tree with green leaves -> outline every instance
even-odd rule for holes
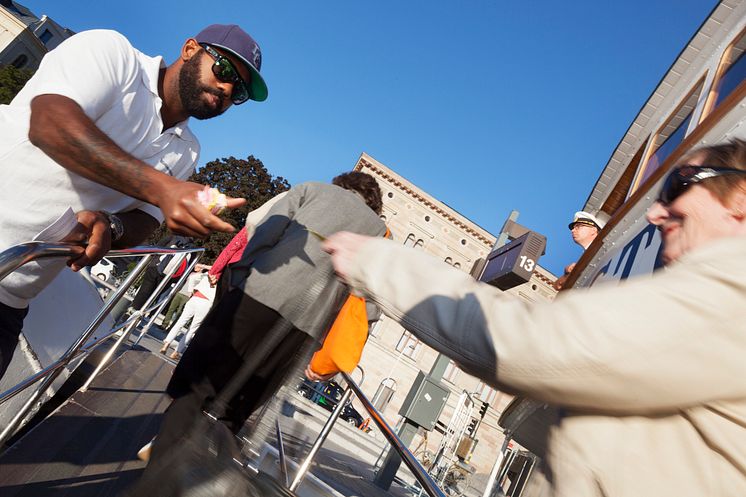
[[[35,72],[29,69],[18,69],[11,65],[6,65],[4,66],[0,66],[0,104],[8,104],[23,87]]]
[[[231,157],[214,160],[208,163],[193,174],[189,179],[190,181],[215,187],[228,196],[248,199],[246,205],[237,209],[227,209],[220,217],[240,229],[244,225],[247,214],[278,194],[289,189],[290,185],[283,177],[271,175],[261,161],[250,155],[247,159],[238,159]],[[203,240],[195,240],[195,244],[205,248],[205,253],[200,262],[211,264],[234,235],[230,233],[213,232],[209,237]],[[168,234],[167,229],[163,223],[149,239],[148,244],[154,244]]]

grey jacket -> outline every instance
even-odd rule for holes
[[[243,288],[246,294],[278,312],[296,327],[314,337],[321,338],[331,324],[348,293],[347,289],[334,276],[329,255],[321,250],[320,240],[309,232],[307,228],[326,236],[342,230],[374,236],[382,236],[386,230],[385,224],[364,202],[358,194],[330,184],[311,182],[295,186],[275,201],[255,227],[251,227],[252,215],[247,218],[247,231],[251,234],[249,243],[240,261],[232,265],[232,284]],[[258,212],[263,213],[267,208],[259,208]]]
[[[746,236],[718,240],[686,255],[670,267],[646,277],[627,280],[617,285],[565,292],[552,303],[531,305],[520,301],[423,254],[383,240],[373,240],[361,249],[349,274],[351,285],[375,301],[389,315],[427,344],[452,357],[465,370],[500,388],[565,408],[566,414],[550,434],[548,457],[556,497],[746,496],[746,257]]]

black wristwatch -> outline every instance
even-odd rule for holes
[[[124,226],[120,218],[116,215],[112,213],[105,211],[100,211],[108,220],[111,233],[111,238],[112,242],[118,241],[124,234]]]

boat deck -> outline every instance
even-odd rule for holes
[[[175,364],[156,352],[159,340],[154,347],[146,338],[144,345],[127,350],[100,373],[87,392],[76,391],[54,411],[17,440],[0,457],[0,497],[115,497],[138,477],[146,465],[136,457],[136,452],[156,434],[162,414],[171,401],[164,391],[174,369]],[[374,485],[374,462],[384,444],[341,422],[317,456],[312,466],[312,473],[332,488],[338,495],[370,497],[404,497],[411,494],[396,482],[388,491]],[[315,437],[328,416],[329,412],[298,395],[287,397],[288,392],[279,395],[291,400],[293,414],[281,416],[287,456],[297,462],[305,458]],[[272,419],[278,416],[283,402],[272,404]],[[271,429],[266,441],[274,446],[278,444]]]
[[[0,457],[0,494],[4,497],[92,497],[115,496],[138,476],[145,464],[136,458],[137,450],[155,435],[162,413],[170,402],[164,391],[174,368],[173,364],[143,348],[135,348],[126,351],[96,378],[87,392],[78,391],[49,417],[29,431]]]

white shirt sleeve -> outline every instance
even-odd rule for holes
[[[137,52],[123,35],[111,30],[92,30],[79,33],[67,39],[43,58],[35,78],[35,95],[50,94],[58,94],[74,100],[92,120],[96,120],[110,108],[126,98],[122,91],[124,87],[140,74]]]

